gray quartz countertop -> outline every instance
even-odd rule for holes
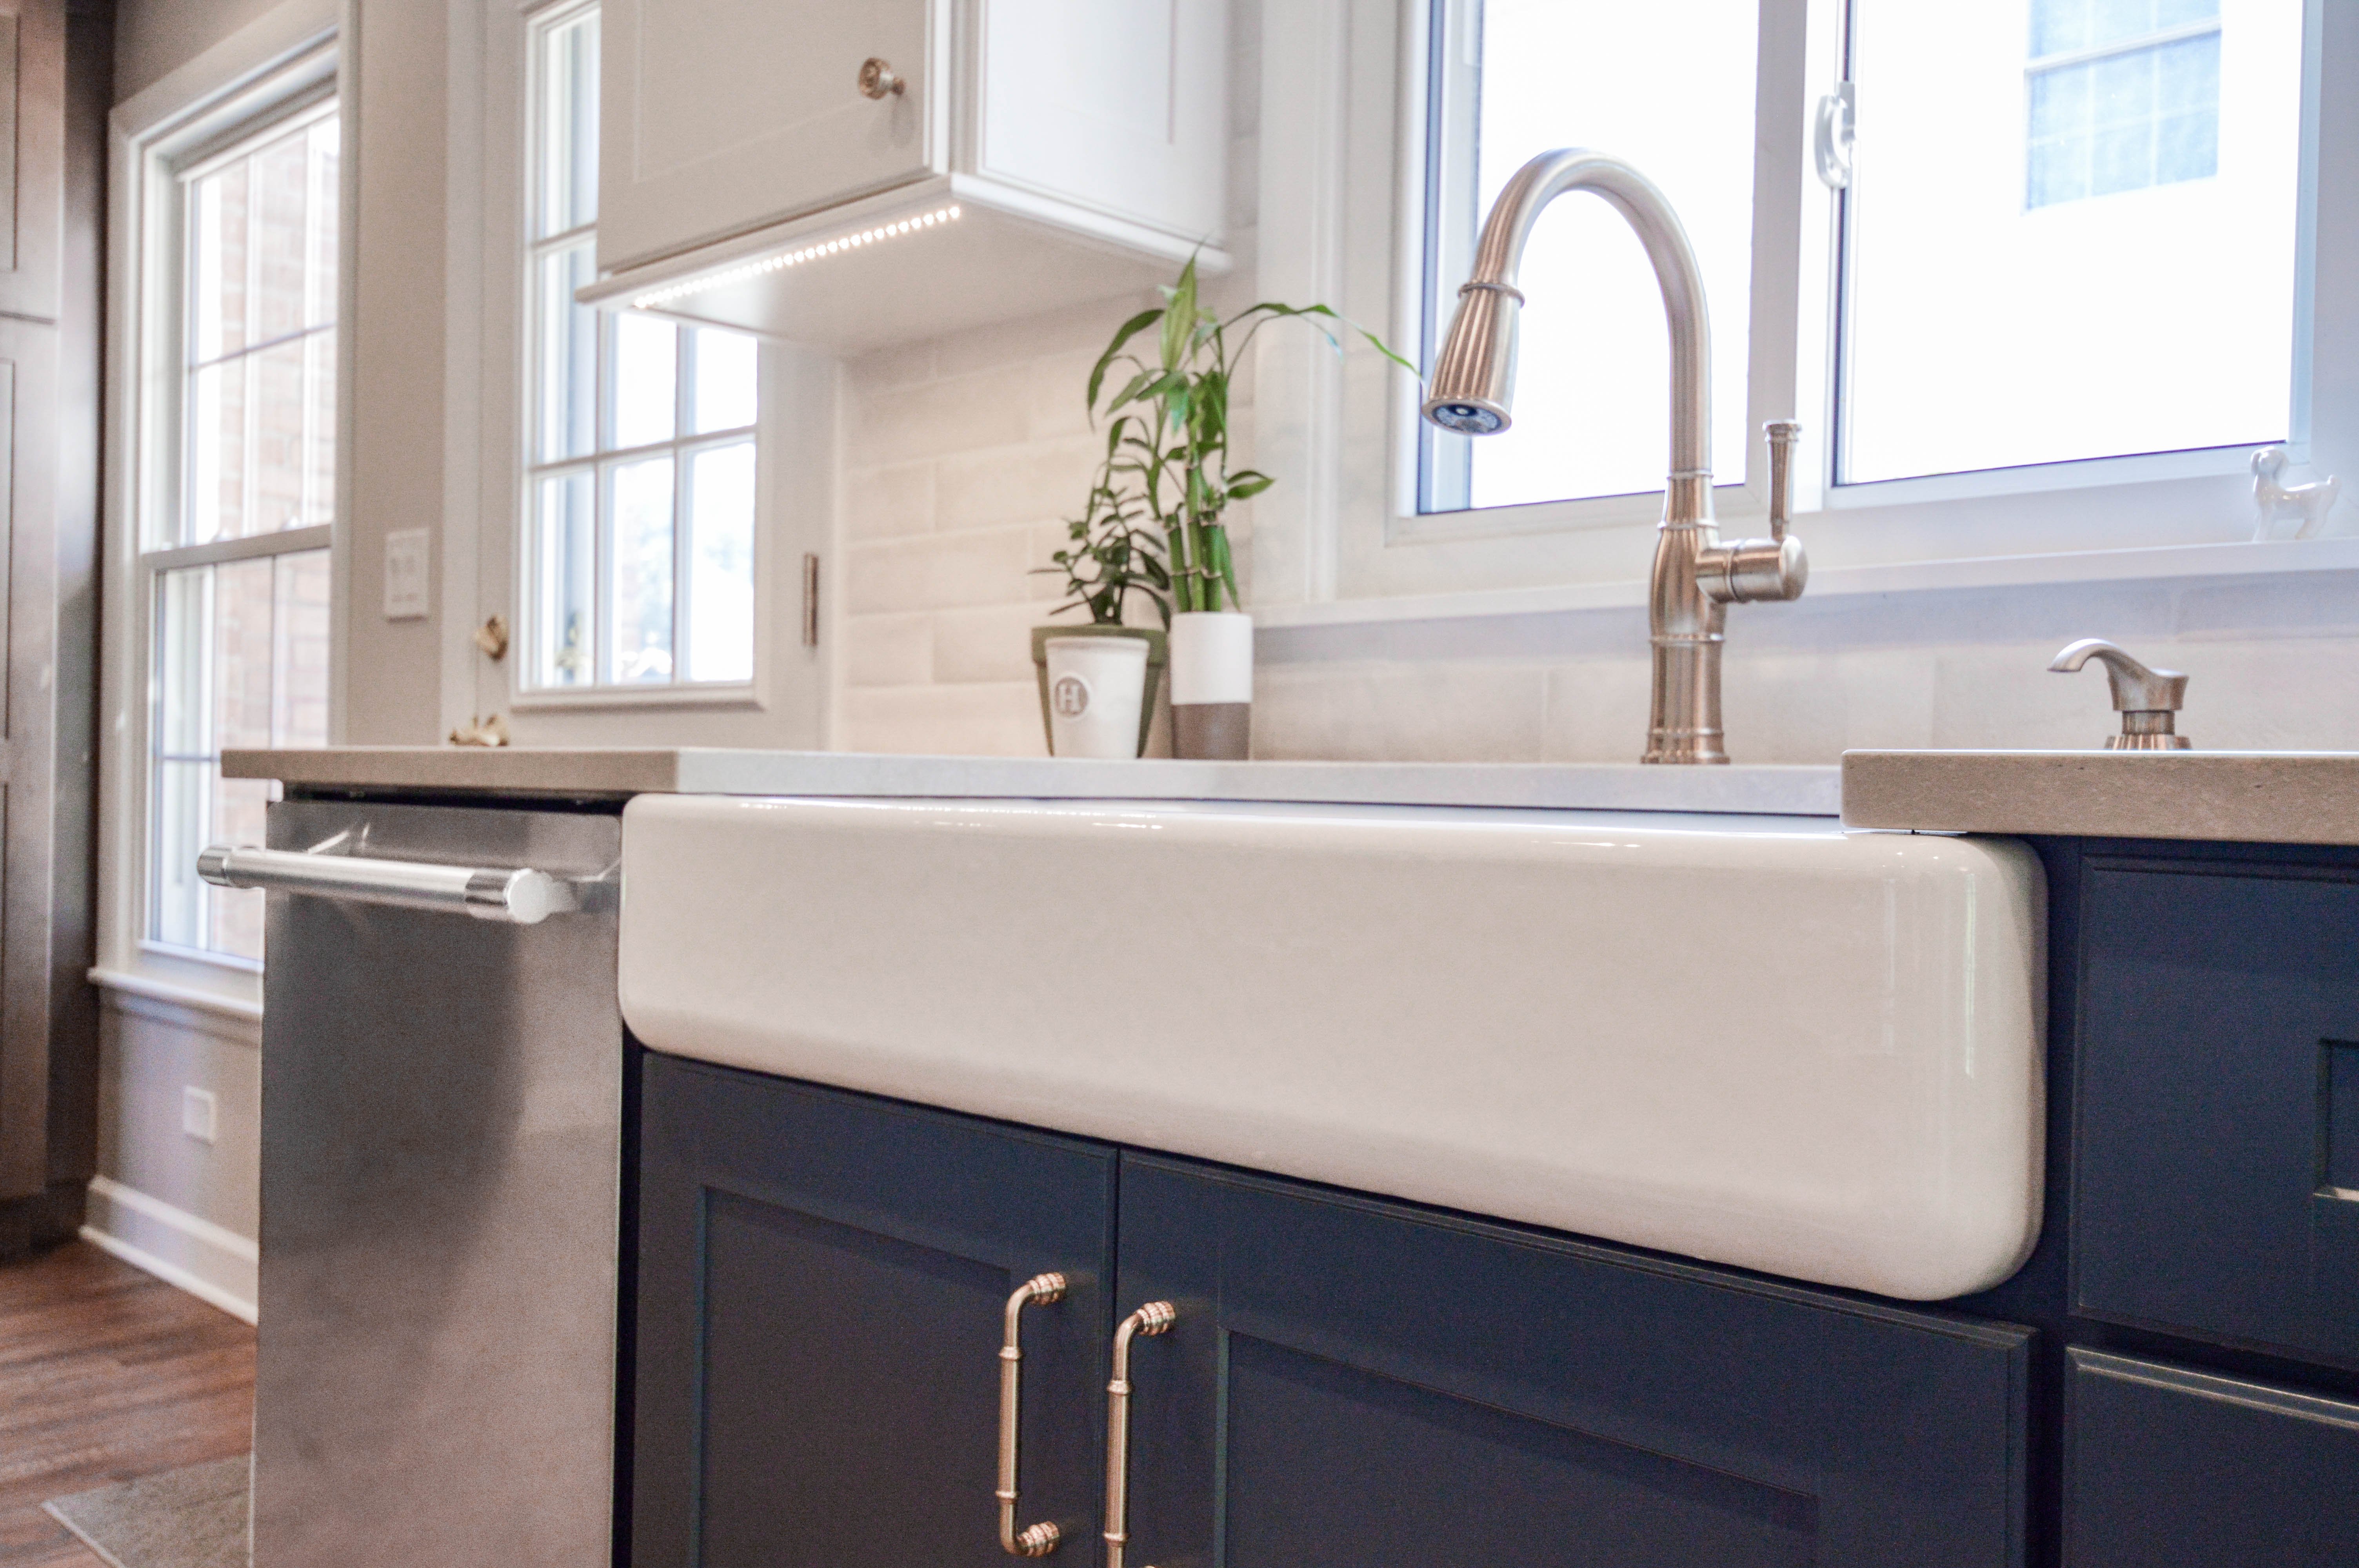
[[[2335,845],[2359,845],[2359,752],[2170,752],[1854,751],[1843,758],[1843,817],[1846,827],[2013,834]]]
[[[1420,805],[1632,811],[1725,812],[1832,817],[1839,809],[1839,770],[1831,766],[1639,767],[1636,764],[1142,761],[958,757],[679,748],[560,750],[442,746],[228,751],[222,759],[224,776],[278,779],[292,786],[606,796],[644,793],[874,797],[1060,798]]]

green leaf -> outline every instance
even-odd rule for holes
[[[1164,315],[1161,341],[1161,362],[1166,370],[1176,369],[1183,363],[1199,319],[1195,259],[1191,254],[1169,297],[1169,304]]]
[[[1163,313],[1160,308],[1151,308],[1140,312],[1123,323],[1093,368],[1088,383],[1086,406],[1094,410],[1103,378],[1110,364],[1133,336],[1159,319]]]
[[[1240,470],[1230,478],[1227,493],[1232,500],[1248,499],[1271,488],[1275,481],[1271,477],[1254,470]]]

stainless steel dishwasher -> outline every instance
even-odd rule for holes
[[[586,1568],[612,1562],[624,1044],[616,998],[618,805],[603,813],[298,799],[270,807],[267,849],[208,849],[200,868],[211,881],[269,891],[263,1064],[260,1281],[253,1511],[255,1568]]]

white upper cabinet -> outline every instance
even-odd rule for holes
[[[928,134],[939,92],[930,55],[939,30],[932,0],[604,0],[605,42],[602,77],[599,261],[602,271],[630,265],[935,173],[940,158]],[[874,99],[862,92],[861,70],[871,58],[884,60],[904,87]]]
[[[1169,278],[1191,254],[1207,273],[1223,272],[1229,0],[604,0],[598,281],[582,298],[851,351],[1130,291]]]

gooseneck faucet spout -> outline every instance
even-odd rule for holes
[[[1772,456],[1772,537],[1722,545],[1712,514],[1708,311],[1700,271],[1679,218],[1660,192],[1632,166],[1591,150],[1567,149],[1540,154],[1524,166],[1500,192],[1484,223],[1472,272],[1436,362],[1423,414],[1440,427],[1481,437],[1509,427],[1519,313],[1526,300],[1516,283],[1521,256],[1538,214],[1559,195],[1581,189],[1601,196],[1631,224],[1653,265],[1665,304],[1670,351],[1670,467],[1648,594],[1653,676],[1648,742],[1642,761],[1651,763],[1725,763],[1721,713],[1721,663],[1727,603],[1794,600],[1803,592],[1809,570],[1801,543],[1786,534],[1790,450],[1799,425],[1779,420],[1767,427]]]

